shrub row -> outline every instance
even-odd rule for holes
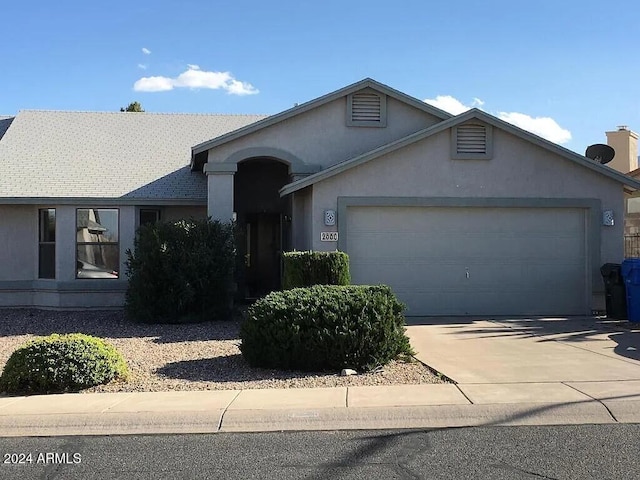
[[[387,286],[355,286],[316,286],[271,293],[254,304],[249,310],[247,318],[241,328],[241,351],[250,366],[310,371],[333,370],[352,368],[361,371],[368,371],[401,355],[412,355],[412,350],[405,334],[403,306]]]
[[[306,251],[302,252],[295,251],[284,253],[283,258],[284,269],[283,272],[283,288],[288,289],[298,287],[304,287],[314,285],[346,285],[350,284],[349,259],[346,253],[337,251],[329,252]]]
[[[133,252],[127,251],[127,273],[129,280],[125,306],[128,316],[136,320],[148,323],[179,323],[220,319],[227,319],[232,310],[235,260],[234,224],[208,220],[193,220],[173,222],[162,222],[140,227],[137,233]]]
[[[128,368],[121,354],[111,345],[98,338],[78,333],[62,335],[54,334],[47,337],[42,337],[28,342],[14,351],[8,360],[0,377],[0,391],[11,393],[44,393],[71,392],[107,383],[116,379],[127,379]]]

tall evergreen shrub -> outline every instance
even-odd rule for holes
[[[125,306],[127,314],[136,320],[148,323],[176,323],[225,319],[231,315],[234,281],[235,257],[234,224],[216,221],[191,219],[177,222],[162,222],[140,227],[137,233],[133,252],[127,251],[127,274],[129,281]]]

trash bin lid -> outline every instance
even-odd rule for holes
[[[621,267],[621,273],[623,277],[627,277],[635,270],[640,270],[640,258],[627,258],[622,262]]]
[[[605,263],[605,264],[601,266],[600,270],[603,277],[610,277],[613,275],[618,276],[616,275],[620,274],[621,268],[621,264],[611,263]]]

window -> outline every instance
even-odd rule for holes
[[[347,126],[373,127],[386,127],[386,96],[379,93],[371,89],[364,89],[347,96]]]
[[[139,216],[139,226],[150,224],[154,224],[160,221],[160,209],[140,209]]]
[[[38,277],[45,279],[55,279],[55,235],[56,223],[55,219],[56,211],[52,208],[39,210],[39,270]]]
[[[466,123],[457,126],[452,129],[452,158],[457,159],[490,159],[492,156],[492,127],[488,125],[476,123]]]
[[[77,209],[77,218],[76,222],[77,268],[76,278],[105,278],[114,279],[119,277],[119,238],[118,217],[119,211],[115,209]]]

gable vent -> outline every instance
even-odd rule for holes
[[[379,95],[372,93],[357,93],[353,95],[352,102],[352,122],[380,122],[382,117],[381,98]]]
[[[457,141],[456,146],[458,154],[487,154],[487,131],[486,126],[474,124],[470,124],[466,125],[460,125],[457,129]]]
[[[466,123],[455,126],[451,129],[451,151],[452,159],[487,160],[491,159],[493,155],[493,126],[482,123]]]

